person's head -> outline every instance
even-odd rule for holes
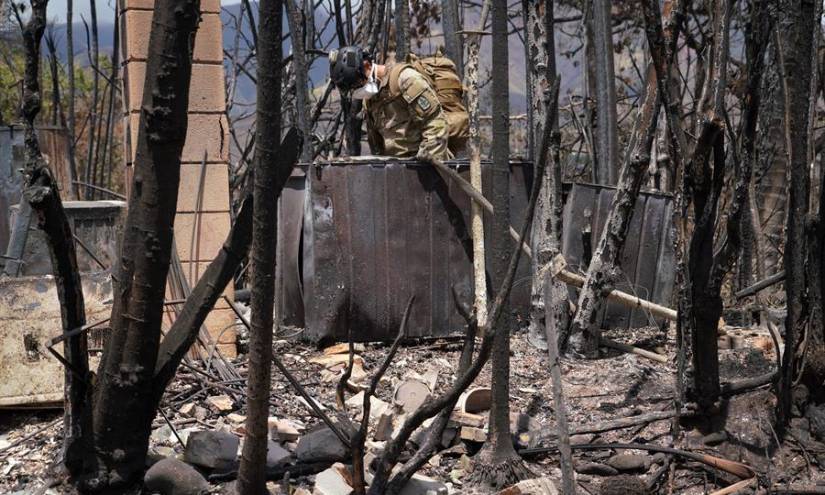
[[[338,50],[334,50],[329,54],[330,72],[331,81],[338,90],[346,94],[352,93],[352,97],[359,98],[367,97],[375,93],[370,86],[370,91],[357,91],[372,82],[369,86],[375,85],[374,66],[372,56],[367,52],[356,46],[347,46]]]

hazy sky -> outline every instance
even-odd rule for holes
[[[95,1],[98,18],[99,23],[109,23],[113,22],[114,16],[114,9],[117,0],[73,0],[74,22],[81,22],[81,15],[88,20],[90,19],[90,1]],[[48,16],[49,20],[55,20],[58,24],[65,22],[65,17],[67,0],[49,0],[48,7]],[[239,0],[221,0],[222,5],[229,5],[239,3]]]

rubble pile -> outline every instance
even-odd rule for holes
[[[166,394],[162,409],[169,422],[159,414],[152,434],[144,482],[148,494],[191,495],[206,493],[232,493],[246,431],[242,388],[199,379],[197,374],[182,368]],[[575,434],[576,427],[668,409],[672,403],[674,369],[640,356],[613,352],[598,361],[562,362],[562,368],[573,444],[624,442],[663,444],[671,442],[669,421],[655,421],[624,429]],[[275,369],[272,384],[267,463],[270,493],[287,495],[347,495],[354,492],[350,452],[333,430],[314,414],[293,387]],[[370,400],[369,428],[365,444],[366,483],[372,480],[372,467],[411,412],[452,384],[462,342],[444,339],[400,348]],[[313,400],[342,432],[354,432],[362,418],[365,391],[389,348],[383,344],[356,345],[351,376],[345,386],[344,410],[336,407],[336,387],[349,362],[349,345],[340,344],[320,350],[292,341],[276,341],[274,350]],[[402,495],[432,495],[473,493],[467,482],[474,456],[486,441],[491,400],[489,367],[459,399],[443,434],[439,450],[405,487]],[[641,488],[666,480],[678,493],[701,493],[703,471],[668,455],[643,451],[599,449],[574,452],[577,483],[591,493],[612,493],[608,487]],[[58,413],[29,414],[0,435],[0,493],[31,493],[32,487],[48,488],[41,493],[62,493],[62,486],[47,487],[52,463],[59,458],[62,424]],[[546,354],[528,345],[526,335],[520,332],[512,338],[511,399],[511,431],[516,449],[542,446],[556,432]],[[744,462],[754,461],[733,453],[731,438],[749,438],[759,418],[748,418],[747,403],[735,409],[743,418],[727,426],[728,434],[719,438],[693,430],[684,434],[690,447]],[[499,492],[506,495],[558,493],[559,468],[557,454],[524,457],[535,477]],[[770,347],[747,344],[742,348],[723,351],[723,370],[760,374],[773,360]],[[673,346],[657,328],[650,328],[625,337],[673,354]],[[791,451],[780,456],[787,478],[804,475],[806,459]],[[424,439],[430,420],[411,436],[408,449],[411,454]],[[240,376],[246,377],[246,361],[242,355],[234,363]],[[820,445],[815,435],[805,432],[806,447]],[[816,421],[807,428],[821,429]]]

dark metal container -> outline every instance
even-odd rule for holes
[[[416,295],[407,334],[411,338],[447,336],[462,331],[465,323],[455,308],[453,290],[461,304],[472,305],[472,275],[469,198],[454,184],[444,181],[429,165],[376,157],[362,157],[356,160],[323,162],[298,168],[291,178],[280,200],[278,254],[279,320],[282,325],[304,328],[304,336],[312,341],[346,340],[350,330],[355,341],[385,341],[394,339],[408,298]],[[670,200],[667,196],[643,194],[631,225],[632,233],[622,261],[623,271],[632,275],[630,283],[618,286],[645,295],[652,292],[655,302],[668,304],[673,273],[658,273],[673,253],[664,231],[670,217]],[[595,248],[614,190],[597,186],[573,185],[565,207],[564,251],[572,265],[582,263],[581,231],[584,208],[593,210],[593,244]],[[522,226],[533,178],[531,163],[512,161],[510,180],[510,221],[517,230]],[[510,310],[527,315],[530,296],[530,261],[522,256],[510,302]],[[644,314],[609,306],[603,323],[621,328],[646,322]],[[469,180],[469,168],[466,160],[448,163]],[[490,185],[489,162],[482,163],[486,196]]]

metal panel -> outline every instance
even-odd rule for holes
[[[54,277],[49,275],[36,277],[10,277],[0,278],[0,344],[0,407],[41,406],[51,403],[62,405],[64,367],[51,355],[46,346],[47,342],[62,333],[61,309],[56,292]],[[112,287],[110,275],[106,272],[82,275],[82,287],[88,321],[97,321],[109,317],[111,310]],[[98,358],[94,356],[91,363],[92,369],[98,364]],[[56,346],[55,350],[62,354],[63,346]]]
[[[18,204],[21,196],[22,182],[22,176],[19,171],[24,165],[24,134],[22,128],[9,126],[0,128],[0,254],[5,254],[11,228],[10,218],[12,205]]]
[[[661,193],[641,192],[629,224],[629,232],[626,243],[620,257],[620,273],[615,287],[622,290],[663,305],[670,306],[674,277],[673,261],[674,257],[671,239],[671,229],[672,197]],[[607,186],[584,184],[571,184],[563,214],[563,232],[562,249],[570,265],[584,271],[582,266],[583,252],[581,233],[585,220],[583,212],[588,208],[592,210],[592,250],[596,248],[615,195],[615,189]],[[647,325],[653,321],[648,314],[640,310],[609,303],[601,320],[602,328],[625,329]]]
[[[452,293],[454,289],[463,304],[472,302],[472,252],[469,228],[470,199],[456,186],[445,181],[430,167],[410,162],[373,158],[354,162],[339,161],[313,165],[307,171],[309,198],[304,224],[303,267],[306,336],[313,340],[345,339],[350,328],[356,341],[390,340],[394,337],[407,299],[414,294],[416,299],[408,330],[408,338],[446,336],[462,330],[465,323],[455,309]],[[522,222],[532,178],[531,166],[514,162],[511,177],[511,221],[518,226]],[[511,307],[525,312],[529,301],[529,262],[522,261],[518,275],[518,284],[511,297]],[[466,163],[453,162],[461,174],[470,175]],[[484,164],[485,175],[490,172]]]
[[[284,275],[280,276],[282,323],[306,328],[306,336],[312,340],[346,340],[350,328],[356,341],[392,340],[408,297],[417,295],[407,337],[434,337],[459,332],[465,324],[454,308],[452,288],[466,305],[472,300],[471,243],[469,229],[470,199],[453,184],[444,182],[430,167],[411,162],[364,156],[358,161],[336,161],[305,167],[306,177],[299,173],[289,182],[297,199],[303,179],[309,197],[300,207],[303,218],[301,243],[295,243],[296,215],[299,199],[282,202],[279,227],[284,250],[280,258]],[[642,193],[631,221],[631,235],[622,256],[623,275],[617,286],[669,306],[673,280],[670,228],[671,198],[663,194]],[[570,187],[564,210],[563,251],[572,267],[580,267],[583,257],[581,230],[587,220],[592,222],[594,248],[612,204],[613,188],[578,184]],[[533,178],[531,165],[514,162],[511,167],[511,224],[518,228],[522,223]],[[644,312],[609,304],[601,323],[614,329],[645,325],[650,320]],[[526,314],[530,298],[530,263],[522,259],[510,301],[512,309]],[[469,176],[467,162],[452,162],[462,175]],[[489,164],[484,163],[485,192],[490,183]],[[585,209],[591,210],[592,220],[585,218]]]
[[[20,170],[25,166],[24,145],[24,129],[19,126],[2,126],[0,130],[0,254],[5,254],[11,228],[10,219],[12,206],[19,203],[22,189],[22,177]],[[66,192],[69,187],[68,166],[67,135],[65,129],[52,126],[39,126],[37,132],[41,149],[48,160],[50,169],[56,177],[61,196],[64,201],[69,199]]]
[[[122,201],[64,201],[63,206],[72,228],[72,232],[82,242],[76,244],[78,268],[81,273],[94,272],[110,269],[117,258],[122,229],[123,218],[126,208],[126,203]],[[23,254],[23,268],[20,276],[46,275],[53,273],[47,239],[44,233],[32,223]],[[12,220],[16,215],[19,205],[12,207]],[[86,252],[87,247],[93,254]]]
[[[301,263],[301,240],[306,196],[305,191],[305,179],[303,171],[296,170],[287,182],[279,199],[278,210],[277,268],[278,294],[277,299],[281,324],[294,327],[304,327],[303,289],[300,271]]]

